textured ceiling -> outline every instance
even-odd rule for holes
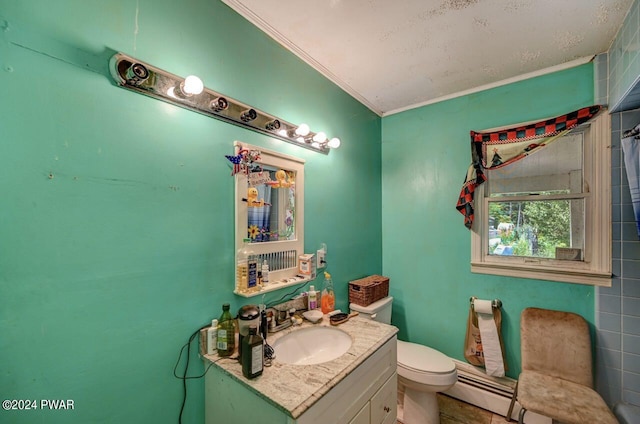
[[[607,51],[634,0],[222,0],[228,5],[304,60],[372,110],[382,116],[529,76],[588,62],[594,55]]]

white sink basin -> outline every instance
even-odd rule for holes
[[[336,328],[323,326],[321,327],[310,327],[294,331],[282,337],[274,342],[273,347],[276,355],[275,360],[285,364],[306,365],[317,364],[330,361],[339,357],[345,353],[350,347],[352,343],[351,337],[346,333]]]

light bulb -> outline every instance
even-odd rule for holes
[[[210,108],[215,112],[219,112],[228,108],[228,102],[226,98],[222,97],[218,97],[210,102]]]
[[[327,138],[325,133],[321,131],[322,132],[319,132],[313,136],[313,141],[317,142],[318,143],[322,143],[327,140],[325,139]]]
[[[240,120],[246,123],[255,120],[257,117],[257,112],[252,107],[251,109],[244,110],[240,116]]]
[[[295,131],[295,134],[303,137],[309,134],[310,130],[309,126],[307,124],[301,123]]]
[[[279,130],[281,126],[281,124],[279,120],[278,119],[274,119],[274,120],[267,123],[265,127],[266,130],[271,131]]]
[[[186,96],[201,94],[204,89],[204,86],[202,81],[199,77],[192,75],[186,77],[184,81],[181,85],[181,89]]]
[[[296,140],[297,141],[300,143],[305,143],[305,141],[304,137],[300,136],[301,137],[297,137]]]
[[[329,139],[328,146],[331,148],[337,148],[340,146],[341,142],[339,138],[335,137],[330,140]]]
[[[320,143],[316,141],[314,141],[311,145],[313,146],[311,147],[318,148],[319,150],[320,146]]]

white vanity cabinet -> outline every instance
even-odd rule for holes
[[[397,409],[397,374],[394,374],[362,408],[357,414],[348,424],[392,424],[396,423]]]
[[[268,390],[281,390],[280,395],[290,390],[292,397],[296,392],[295,386],[305,381],[293,381],[289,384],[274,380],[274,385],[267,390],[258,391],[228,374],[221,367],[212,366],[205,378],[205,416],[207,424],[227,422],[231,423],[334,424],[392,424],[396,422],[397,409],[396,337],[395,334],[353,369],[346,369],[341,377],[335,378],[325,384],[293,410],[289,410],[273,400]],[[318,364],[305,367],[317,367],[317,372],[322,374],[323,364]],[[259,378],[268,379],[270,375],[266,373]],[[266,385],[269,381],[263,379],[262,384]],[[302,366],[298,366],[302,375]]]

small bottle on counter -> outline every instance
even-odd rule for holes
[[[265,259],[261,267],[262,277],[262,283],[263,285],[268,284],[269,280],[269,266],[266,259]]]
[[[317,304],[317,292],[315,291],[315,287],[311,284],[308,294],[308,309],[311,310],[316,309],[318,305]]]
[[[242,371],[244,376],[249,379],[252,379],[262,374],[264,365],[264,349],[263,338],[258,334],[256,325],[251,325],[249,329],[249,336],[243,338],[242,359]]]
[[[218,322],[217,319],[212,319],[212,325],[207,331],[207,354],[212,355],[216,353],[217,347]]]
[[[235,350],[235,333],[236,325],[234,320],[230,313],[230,304],[226,302],[223,306],[223,312],[219,320],[217,338],[217,345],[218,355],[222,357],[227,357],[232,355]]]

